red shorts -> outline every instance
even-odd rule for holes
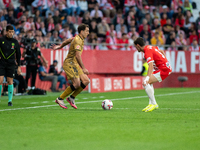
[[[153,74],[157,79],[159,82],[160,82],[166,78],[170,75],[172,71],[171,66],[170,68],[166,67],[163,68],[155,71],[154,70]]]

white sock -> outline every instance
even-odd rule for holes
[[[152,86],[149,84],[148,84],[145,86],[145,90],[149,98],[149,103],[153,104],[153,105],[157,104],[154,96],[154,89],[152,84]]]

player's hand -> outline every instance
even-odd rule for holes
[[[18,67],[17,72],[18,75],[21,75],[21,67]]]
[[[89,71],[88,70],[84,68],[83,71],[84,74],[89,75]]]
[[[60,49],[60,45],[56,45],[54,44],[50,46],[51,49],[56,50]]]
[[[143,86],[146,86],[148,84],[149,80],[150,77],[148,75],[143,82]]]

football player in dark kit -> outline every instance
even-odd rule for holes
[[[4,79],[4,76],[7,77],[8,89],[8,106],[12,106],[13,87],[13,80],[15,73],[15,66],[18,65],[17,72],[20,76],[21,73],[20,60],[21,57],[20,46],[17,40],[13,38],[14,33],[14,29],[12,25],[7,25],[6,30],[6,35],[0,38],[0,95],[1,95],[3,79]]]

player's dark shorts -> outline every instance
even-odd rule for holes
[[[15,74],[15,65],[10,65],[3,63],[5,64],[1,64],[0,62],[0,76],[2,76],[14,78]]]

